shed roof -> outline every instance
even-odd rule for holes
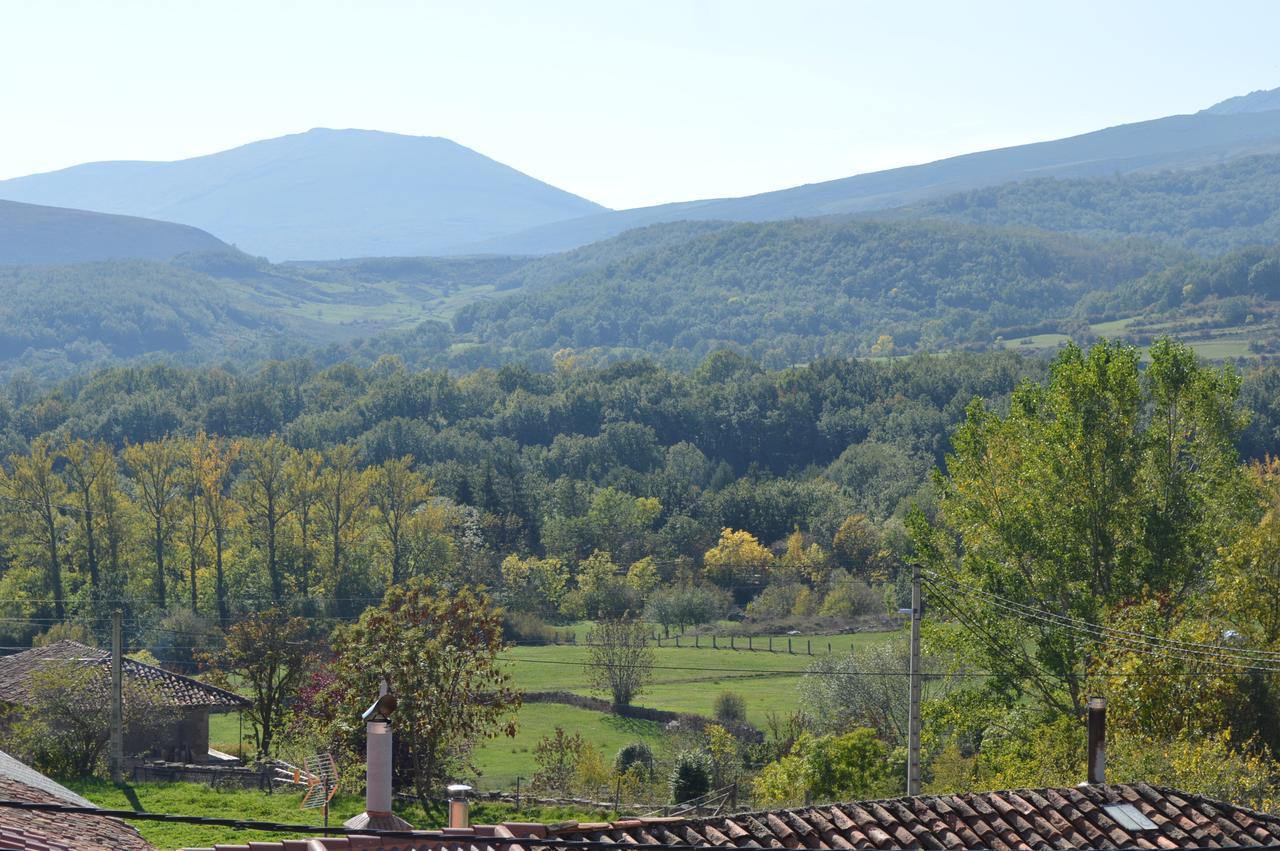
[[[22,705],[29,701],[31,673],[58,663],[76,663],[95,666],[101,669],[103,677],[109,682],[111,653],[70,640],[63,640],[0,658],[0,702]],[[185,676],[167,671],[126,657],[121,663],[124,677],[153,684],[169,705],[177,707],[207,707],[213,709],[230,709],[246,707],[250,703],[241,696]]]

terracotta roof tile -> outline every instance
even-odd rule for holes
[[[63,640],[0,658],[0,702],[21,705],[27,702],[32,672],[59,663],[91,665],[100,669],[104,687],[110,683],[110,652],[68,640]],[[151,665],[126,658],[121,662],[124,677],[154,685],[169,705],[182,707],[241,708],[249,705],[248,701],[236,694]]]
[[[142,851],[155,851],[132,827],[116,819],[89,815],[0,808],[0,848],[17,851]],[[62,797],[6,776],[0,776],[0,799],[38,802],[67,803]]]
[[[558,825],[554,830],[528,823],[493,827],[478,826],[469,839],[412,841],[388,840],[386,844],[370,846],[381,851],[524,851],[521,846],[492,846],[484,840],[489,835],[548,835],[569,839],[600,839],[635,848],[662,843],[721,846],[727,848],[786,848],[877,849],[881,851],[912,849],[1019,851],[1132,848],[1177,850],[1198,847],[1280,845],[1280,817],[1147,784],[1135,784],[944,795],[849,803],[692,819],[626,819],[607,824]],[[1105,810],[1109,804],[1130,804],[1157,826],[1152,830],[1128,830]],[[346,840],[311,841],[308,850],[348,849]],[[262,847],[285,851],[283,844],[267,844]]]

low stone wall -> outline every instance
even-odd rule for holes
[[[275,766],[254,767],[239,765],[198,764],[152,761],[133,764],[130,774],[134,782],[182,782],[199,783],[212,786],[232,786],[242,788],[270,789],[276,776]]]

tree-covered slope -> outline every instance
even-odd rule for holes
[[[166,260],[182,253],[226,249],[226,245],[210,234],[190,226],[155,220],[0,200],[0,266],[35,264],[57,264],[116,259]]]
[[[446,139],[357,130],[317,130],[253,143],[231,150],[174,162],[105,162],[84,164],[63,170],[0,181],[0,198],[165,219],[201,227],[246,251],[279,260],[444,253],[460,245],[533,226],[601,211],[601,206],[547,184]]]
[[[1062,139],[962,155],[933,162],[849,177],[739,198],[715,199],[591,214],[476,243],[474,249],[504,253],[544,253],[565,250],[649,224],[682,220],[764,221],[866,212],[908,205],[954,193],[1013,181],[1049,177],[1074,178],[1194,168],[1246,155],[1280,152],[1280,110],[1257,108],[1228,112],[1208,110],[1192,115],[1182,115],[1117,126]]]
[[[222,281],[181,266],[156,262],[119,260],[61,266],[0,268],[0,373],[24,367],[46,376],[62,375],[78,367],[151,355],[174,356],[190,360],[211,360],[261,344],[288,327],[278,316],[264,315]]]
[[[993,226],[1022,226],[1075,233],[1096,238],[1143,236],[1211,255],[1237,246],[1280,242],[1280,154],[1241,158],[1197,170],[1122,175],[1105,178],[1077,179],[1040,178],[969,191],[894,211],[892,217],[940,217]]]
[[[570,280],[462,309],[454,321],[462,341],[523,352],[597,347],[657,353],[678,350],[696,357],[724,345],[740,345],[772,364],[806,361],[823,354],[866,354],[886,351],[888,334],[898,350],[933,350],[972,343],[986,346],[995,335],[1065,316],[1085,293],[1112,288],[1172,262],[1176,255],[1144,244],[1099,245],[1071,237],[928,222],[838,222],[814,220],[721,227],[672,245],[664,245],[583,270]],[[538,273],[552,279],[555,258],[546,259]]]

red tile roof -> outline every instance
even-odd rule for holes
[[[110,681],[110,653],[68,639],[47,645],[0,658],[0,702],[20,705],[26,703],[32,672],[52,664],[70,662],[96,666],[101,668],[105,686]],[[151,665],[126,658],[122,661],[122,673],[127,678],[144,681],[155,686],[172,707],[208,707],[212,709],[230,709],[248,706],[249,702],[239,695]]]
[[[1239,846],[1280,846],[1280,817],[1167,788],[1132,784],[911,797],[702,818],[624,819],[610,823],[561,825],[509,824],[452,832],[458,839],[382,840],[361,837],[315,840],[294,845],[266,843],[253,846],[264,851],[292,849],[365,849],[376,851],[519,851],[537,844],[498,845],[484,840],[496,836],[596,840],[626,846],[669,844],[734,848],[791,848],[977,851],[1028,851],[1032,849],[1180,849]],[[1139,818],[1135,820],[1124,810],[1107,809],[1128,804]],[[1142,819],[1154,826],[1143,830]]]
[[[154,847],[145,841],[134,828],[116,819],[99,816],[22,810],[0,807],[0,849],[7,851],[125,851],[155,851]],[[82,804],[83,800],[74,795],[64,796],[25,783],[0,773],[0,799],[59,803]]]

